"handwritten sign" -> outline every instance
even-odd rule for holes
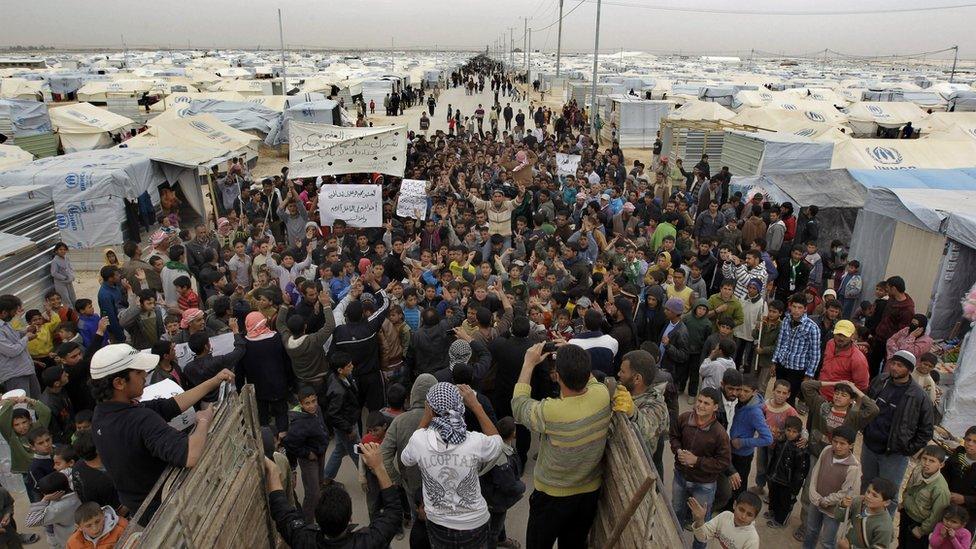
[[[166,379],[160,382],[146,386],[140,399],[143,402],[158,399],[170,398],[183,393],[183,390],[177,383],[170,379]],[[181,431],[190,427],[195,423],[195,411],[193,407],[190,407],[180,415],[175,417],[169,422],[171,426]]]
[[[330,184],[321,186],[319,197],[320,223],[325,226],[332,226],[336,220],[344,220],[349,226],[362,228],[382,226],[382,190],[381,185],[374,185]]]
[[[376,128],[357,128],[293,121],[288,123],[289,139],[289,168],[291,177],[311,177],[325,175],[378,172],[403,178],[405,168],[407,136],[406,126],[392,126]]]
[[[235,339],[233,333],[230,332],[214,336],[209,339],[212,356],[218,356],[228,354],[233,351]],[[182,343],[174,345],[174,351],[177,363],[183,369],[196,355],[190,350],[187,343]]]
[[[426,191],[428,182],[423,180],[418,180],[402,179],[398,200],[396,214],[401,217],[409,217],[424,221],[426,218],[428,204]]]
[[[556,153],[557,171],[557,175],[562,176],[575,176],[581,157],[580,155],[574,155],[562,153]]]

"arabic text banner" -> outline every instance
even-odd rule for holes
[[[291,177],[312,177],[322,175],[331,175],[378,172],[403,178],[406,161],[407,130],[405,126],[392,126],[376,128],[358,128],[289,121],[289,165]]]
[[[382,186],[378,185],[328,184],[321,187],[319,194],[319,201],[320,223],[325,226],[332,226],[336,220],[340,219],[345,221],[349,226],[361,228],[382,227]]]

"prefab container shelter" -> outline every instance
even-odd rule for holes
[[[0,294],[15,294],[23,301],[25,308],[42,308],[44,295],[53,285],[50,269],[54,246],[61,238],[56,224],[51,189],[38,185],[0,187]]]

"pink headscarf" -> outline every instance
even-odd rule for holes
[[[361,275],[365,275],[368,270],[372,264],[370,260],[366,258],[360,258],[358,265],[358,269]]]
[[[190,308],[184,311],[183,310],[180,326],[183,329],[187,329],[190,323],[198,318],[203,317],[204,315],[203,311],[197,308]]]
[[[254,311],[247,314],[245,318],[246,339],[252,341],[259,341],[273,336],[275,332],[270,329],[267,325],[267,318],[260,312]]]

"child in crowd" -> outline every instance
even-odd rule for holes
[[[380,509],[380,486],[376,476],[365,464],[365,460],[360,460],[358,464],[358,477],[366,495],[368,511],[371,521]],[[382,444],[391,419],[379,411],[372,411],[367,417],[366,423],[367,433],[361,440],[362,444],[372,443]]]
[[[796,415],[786,416],[781,427],[777,431],[776,443],[768,452],[769,458],[766,470],[768,475],[770,512],[771,518],[766,524],[772,528],[784,528],[788,520],[809,468],[809,457],[807,451],[799,445],[803,426],[801,419]],[[788,382],[786,388],[788,394],[789,388]]]
[[[108,506],[99,507],[96,502],[89,502],[81,505],[75,510],[74,519],[77,529],[70,537],[67,542],[66,549],[108,549],[114,547],[129,523],[126,519],[118,516],[114,509]]]
[[[790,385],[787,380],[779,379],[774,383],[772,398],[764,402],[763,409],[767,424],[773,437],[773,444],[768,447],[760,447],[757,453],[758,457],[757,464],[756,485],[752,491],[758,495],[763,496],[766,478],[766,464],[770,462],[769,453],[783,437],[783,431],[786,419],[798,416],[798,412],[787,401],[790,391]],[[763,388],[760,383],[760,394]]]
[[[499,434],[503,440],[502,452],[492,464],[486,465],[487,472],[481,474],[480,481],[483,496],[487,503],[490,515],[489,524],[489,548],[503,543],[506,548],[515,546],[507,536],[505,529],[505,521],[508,510],[522,498],[526,488],[521,478],[522,472],[522,465],[518,455],[515,451],[515,421],[510,415],[500,419],[496,425]]]
[[[688,387],[687,391],[689,404],[693,404],[700,385],[699,368],[695,365],[700,365],[703,357],[703,350],[705,343],[711,337],[713,330],[711,320],[708,316],[710,309],[707,299],[699,299],[690,312],[684,315],[682,319],[688,331],[688,346],[689,362]],[[704,353],[704,358],[708,357],[709,353]]]
[[[735,406],[735,410],[728,432],[732,449],[731,464],[740,478],[739,487],[734,489],[733,497],[746,490],[756,448],[766,447],[773,442],[773,438],[765,418],[763,410],[763,397],[758,394],[758,378],[753,374],[744,374],[737,394],[738,400]],[[724,344],[724,339],[720,346]]]
[[[22,475],[26,486],[32,486],[29,475],[32,457],[27,435],[35,427],[44,427],[49,424],[51,415],[46,405],[37,400],[30,399],[25,396],[14,396],[3,400],[0,404],[0,432],[10,446],[11,472]],[[23,405],[32,407],[37,418],[35,422],[32,418],[31,411]]]
[[[58,326],[57,335],[58,339],[63,343],[76,343],[83,346],[83,340],[79,332],[78,326],[77,322],[72,322],[63,322]]]
[[[969,519],[969,514],[963,506],[951,504],[943,511],[941,519],[929,537],[929,543],[930,549],[965,549],[971,547],[972,533],[965,527]]]
[[[950,489],[950,501],[956,504],[963,505],[969,514],[969,519],[966,528],[972,532],[976,529],[976,426],[970,426],[966,431],[963,438],[963,444],[953,450],[949,456],[943,469],[943,473]]]
[[[72,445],[77,439],[80,432],[89,432],[90,434],[93,414],[92,410],[86,410],[81,410],[76,413],[74,419],[74,433],[72,434],[71,441]]]
[[[772,357],[775,351],[780,329],[781,318],[785,309],[783,302],[779,300],[773,300],[768,302],[766,315],[760,324],[753,329],[753,336],[755,344],[754,352],[758,357],[758,371],[760,390],[764,394],[768,387],[768,382],[771,378],[773,372]]]
[[[950,501],[950,492],[946,481],[940,472],[946,457],[946,452],[942,447],[932,444],[923,448],[920,458],[920,465],[915,468],[904,485],[903,498],[899,514],[898,549],[927,549],[929,536]]]
[[[65,368],[59,365],[52,365],[41,372],[40,380],[43,390],[40,400],[50,409],[52,417],[49,425],[53,438],[60,442],[64,442],[70,426],[70,420],[73,415],[72,403],[64,389],[70,377]]]
[[[915,368],[911,373],[912,379],[923,389],[937,409],[941,396],[938,386],[938,372],[933,371],[940,361],[934,353],[928,352],[919,356]]]
[[[712,539],[720,540],[722,547],[729,549],[758,549],[760,545],[760,539],[754,524],[755,520],[761,511],[762,503],[759,497],[749,492],[742,492],[735,501],[734,511],[724,511],[705,523],[706,510],[695,497],[688,498],[688,505],[694,520],[693,529],[695,539],[700,542],[705,543]]]
[[[26,312],[25,317],[26,322],[35,329],[36,337],[28,341],[27,348],[32,359],[47,366],[53,365],[53,356],[55,332],[60,323],[59,315],[47,311],[43,313],[35,308]]]
[[[178,276],[173,282],[178,294],[177,305],[181,311],[185,311],[189,309],[199,309],[201,305],[200,299],[196,292],[193,290],[190,278],[186,276]]]
[[[736,366],[731,357],[735,352],[735,343],[730,339],[724,338],[719,340],[716,346],[701,364],[699,371],[701,378],[701,388],[705,388],[709,387],[718,389],[721,384],[722,377],[727,370],[735,370]]]
[[[55,471],[53,461],[53,439],[47,428],[42,426],[35,426],[27,433],[27,440],[33,455],[29,467],[27,490],[32,503],[40,499],[40,493],[37,489],[37,484],[40,479]]]
[[[846,535],[837,540],[837,549],[870,549],[890,547],[894,538],[892,518],[886,509],[897,492],[897,488],[890,480],[879,477],[870,481],[863,496],[845,497],[836,510],[835,519],[848,526]]]
[[[831,444],[823,449],[811,471],[809,489],[810,506],[807,512],[805,539],[803,541],[803,549],[815,549],[819,540],[823,540],[824,545],[829,547],[835,540],[840,523],[835,517],[837,507],[844,498],[858,494],[861,465],[853,454],[856,432],[851,428],[843,425],[833,430]]]
[[[297,461],[301,473],[304,489],[303,513],[308,521],[314,521],[314,513],[318,500],[320,480],[322,476],[326,451],[328,447],[329,439],[315,390],[308,386],[302,386],[298,392],[299,406],[290,412],[290,423],[287,433],[282,442],[292,462]]]
[[[330,360],[331,369],[327,392],[328,405],[325,411],[325,422],[332,432],[336,442],[323,472],[325,478],[334,479],[344,458],[347,454],[353,462],[354,466],[358,466],[358,456],[353,452],[353,447],[358,438],[358,423],[361,419],[361,407],[359,403],[358,385],[352,375],[354,365],[352,356],[339,350],[333,354]]]
[[[408,396],[408,392],[405,386],[399,383],[392,383],[387,387],[386,396],[386,400],[388,405],[380,410],[385,415],[392,421],[392,419],[403,413],[406,400]]]
[[[95,312],[94,306],[91,299],[83,298],[75,301],[75,310],[79,313],[78,328],[82,338],[83,346],[87,348],[91,346],[97,330],[100,318]]]
[[[22,534],[17,532],[17,526],[14,516],[14,499],[5,488],[0,487],[0,547],[19,548],[23,546],[33,544],[39,542],[39,535],[32,533],[26,533]]]
[[[68,478],[60,472],[53,472],[40,479],[37,484],[37,488],[42,497],[31,505],[25,521],[26,526],[31,527],[44,526],[50,529],[51,533],[50,539],[52,547],[65,547],[69,538],[75,530],[74,512],[81,504],[76,493],[71,491]]]

